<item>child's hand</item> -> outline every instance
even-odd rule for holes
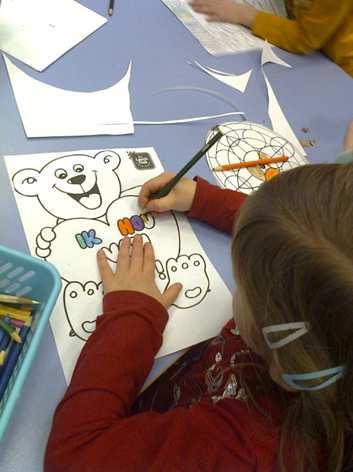
[[[353,150],[353,119],[348,125],[345,136],[344,141],[344,150],[346,151]]]
[[[138,202],[141,207],[153,212],[163,212],[171,210],[182,211],[187,211],[191,208],[196,190],[196,182],[186,178],[182,178],[177,184],[169,193],[168,195],[162,198],[149,200],[151,195],[159,190],[176,175],[169,172],[165,172],[154,178],[146,182],[142,187],[138,198]]]
[[[208,21],[217,21],[240,24],[250,28],[252,25],[258,10],[252,6],[246,5],[238,5],[230,0],[193,0],[190,5],[196,12],[206,14]]]
[[[142,236],[138,235],[132,239],[125,237],[121,242],[117,260],[117,264],[115,274],[111,269],[103,249],[97,252],[98,265],[102,280],[104,293],[106,294],[115,291],[131,290],[144,293],[156,299],[167,309],[176,299],[182,287],[179,283],[174,284],[168,287],[164,293],[161,293],[155,283],[155,260],[153,248],[150,243],[143,244]]]

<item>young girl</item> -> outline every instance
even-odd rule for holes
[[[195,11],[206,14],[210,21],[218,21],[241,24],[251,29],[254,34],[289,52],[306,54],[316,50],[322,50],[330,59],[338,64],[349,74],[353,76],[353,0],[285,0],[290,19],[285,18],[266,12],[260,11],[249,5],[236,3],[232,0],[192,0],[192,6]]]
[[[151,211],[161,212],[169,210],[188,211],[189,214],[232,234],[236,217],[232,248],[232,258],[237,287],[234,303],[234,320],[229,321],[218,336],[212,340],[195,346],[141,396],[137,397],[161,345],[163,332],[168,319],[167,308],[173,303],[181,287],[177,283],[161,294],[154,281],[154,258],[152,246],[136,236],[132,243],[127,237],[121,244],[115,274],[110,268],[103,252],[99,252],[98,261],[104,287],[104,314],[97,319],[96,329],[81,352],[69,388],[56,411],[45,457],[45,472],[182,471],[250,472],[305,471],[336,472],[353,468],[352,446],[353,416],[353,261],[352,229],[353,225],[353,164],[308,165],[283,173],[266,183],[250,197],[214,186],[199,178],[194,181],[183,178],[169,195],[159,200],[150,200],[150,195],[170,180],[171,174],[165,173],[144,184],[139,199],[140,205]]]

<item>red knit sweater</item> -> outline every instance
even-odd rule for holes
[[[137,400],[137,396],[151,368],[155,355],[161,346],[163,331],[168,319],[167,311],[154,299],[144,294],[132,291],[108,293],[104,298],[104,313],[97,320],[96,329],[82,350],[69,387],[55,414],[45,457],[45,472],[81,472],[146,471],[181,472],[210,471],[223,472],[276,471],[278,447],[278,418],[281,413],[280,396],[275,385],[264,387],[264,379],[268,378],[265,365],[244,343],[237,333],[234,322],[230,321],[216,338],[193,348]],[[201,219],[224,231],[231,232],[237,211],[245,199],[243,194],[218,188],[198,178],[197,192],[189,216]],[[256,401],[248,399],[250,390]]]

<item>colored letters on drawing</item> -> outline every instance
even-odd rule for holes
[[[75,235],[75,237],[78,243],[82,249],[88,248],[92,248],[95,246],[93,245],[98,245],[102,243],[102,239],[96,236],[96,232],[93,228],[88,231],[82,231],[82,232]]]
[[[117,225],[120,232],[122,236],[132,235],[137,231],[141,231],[146,228],[149,229],[153,228],[155,224],[155,220],[151,213],[144,213],[139,215],[134,215],[129,218],[125,217],[117,221]]]

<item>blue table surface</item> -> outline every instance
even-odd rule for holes
[[[199,87],[220,93],[238,109],[245,112],[247,119],[269,126],[266,89],[260,70],[260,51],[255,51],[243,54],[214,57],[208,54],[189,32],[159,0],[117,0],[113,17],[101,28],[41,73],[16,61],[18,66],[32,76],[47,83],[67,89],[82,91],[91,91],[108,87],[121,78],[130,60],[133,64],[130,90],[134,120],[164,120],[234,111],[230,105],[209,94],[190,90],[155,93],[169,87]],[[311,163],[332,161],[340,150],[346,125],[353,113],[353,80],[321,54],[300,57],[277,49],[278,55],[291,64],[294,68],[288,69],[274,65],[267,65],[267,74],[289,121],[298,137],[315,139],[316,146],[306,150]],[[0,155],[88,149],[154,146],[165,168],[175,171],[200,147],[209,128],[227,119],[168,126],[137,126],[134,135],[28,139],[25,135],[9,81],[3,59],[0,59]],[[65,390],[64,378],[50,328],[48,328],[24,386],[22,394],[0,447],[0,471],[5,472],[38,472],[42,470],[43,455],[54,409]],[[1,202],[0,229],[0,243],[18,250],[28,251],[22,226],[3,160],[0,158],[0,194]],[[229,256],[229,238],[198,222],[193,222],[193,227],[205,250],[231,290],[233,286]],[[197,60],[203,64],[236,73],[254,70],[245,94],[237,92],[188,65],[189,60]],[[205,161],[201,160],[191,172],[191,176],[198,174],[214,182]],[[81,2],[106,17],[108,3],[86,0]],[[160,359],[154,369],[162,369],[164,361]],[[301,128],[308,128],[306,135]]]

